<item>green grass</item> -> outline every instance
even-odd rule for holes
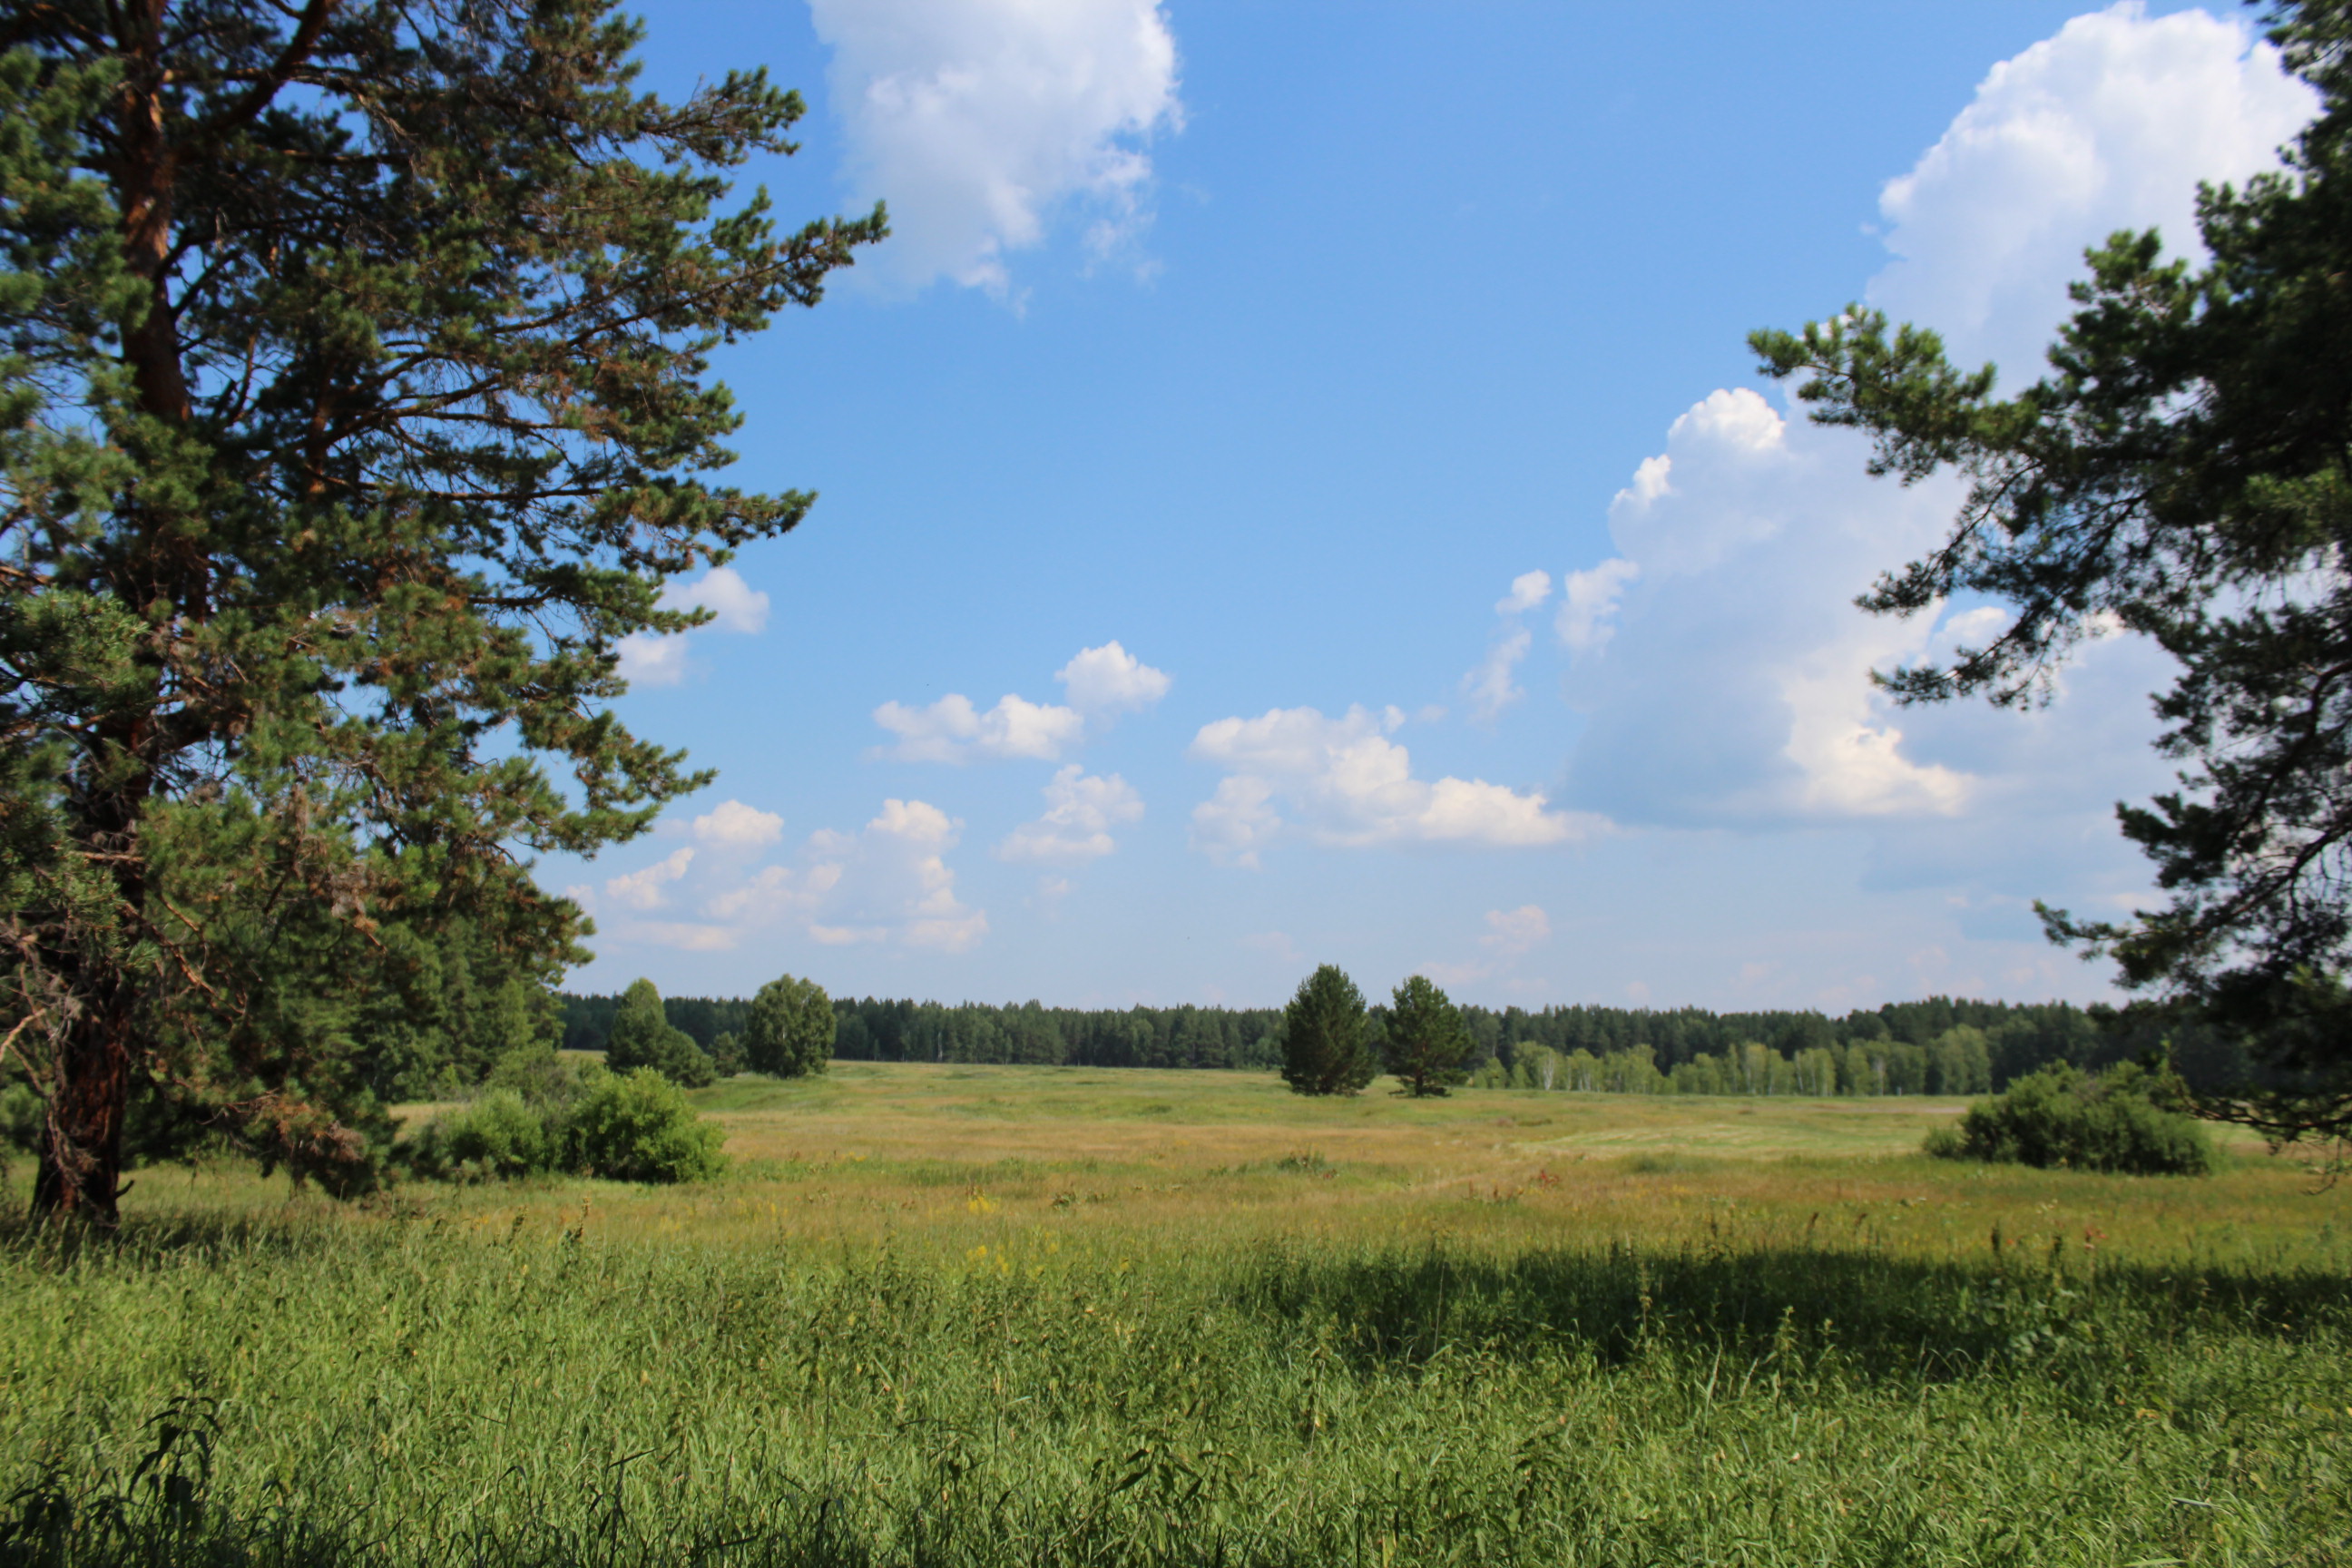
[[[71,1247],[20,1229],[0,1252],[0,1562],[740,1563],[2339,1563],[2352,1559],[2352,1316],[2341,1193],[2311,1194],[2295,1173],[2249,1161],[2210,1183],[1955,1169],[1900,1152],[1727,1152],[1738,1105],[1527,1107],[1504,1095],[1311,1105],[1223,1083],[1199,1106],[1160,1074],[1089,1086],[1040,1069],[1041,1103],[976,1136],[973,1097],[1019,1098],[1018,1068],[950,1078],[896,1069],[811,1086],[722,1085],[708,1093],[750,1148],[799,1142],[715,1188],[656,1192],[590,1183],[393,1194],[353,1211],[294,1198],[236,1170],[146,1175],[122,1242]],[[1551,1142],[1652,1131],[1578,1163]],[[1804,1136],[1809,1111],[1783,1106],[1781,1142]]]

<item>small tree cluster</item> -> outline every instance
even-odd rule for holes
[[[577,1071],[550,1050],[518,1052],[496,1069],[489,1083],[469,1105],[434,1121],[401,1152],[410,1171],[427,1179],[472,1180],[510,1179],[563,1172],[622,1181],[667,1183],[709,1179],[724,1169],[723,1130],[698,1117],[678,1086],[651,1067],[617,1074],[595,1066]]]
[[[1938,1128],[1927,1140],[1925,1152],[1939,1157],[2139,1174],[2207,1174],[2214,1169],[2217,1153],[2203,1130],[2187,1112],[2190,1099],[2179,1079],[2168,1070],[2124,1063],[2094,1079],[2062,1062],[2019,1079],[2000,1096],[1970,1108],[1957,1129]]]
[[[1302,983],[1284,1015],[1282,1076],[1294,1092],[1309,1095],[1356,1094],[1383,1069],[1398,1078],[1407,1092],[1416,1097],[1438,1095],[1466,1079],[1474,1041],[1459,1013],[1441,989],[1424,976],[1414,975],[1392,992],[1392,1005],[1376,1021],[1352,981],[1339,967],[1326,963]]]

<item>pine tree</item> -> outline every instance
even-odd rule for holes
[[[616,1073],[649,1067],[673,1081],[689,1088],[704,1087],[716,1079],[716,1065],[691,1037],[669,1023],[659,994],[650,980],[640,977],[625,991],[605,1045],[604,1065]]]
[[[12,6],[0,22],[0,970],[8,1033],[46,1100],[36,1207],[113,1222],[126,1104],[142,1085],[262,1154],[341,1187],[365,1181],[380,1146],[362,1014],[437,980],[427,956],[458,921],[503,971],[545,984],[579,955],[580,911],[531,884],[526,856],[624,840],[702,776],[614,722],[617,644],[634,632],[676,633],[701,617],[658,605],[664,582],[795,525],[811,497],[746,495],[709,482],[740,416],[707,374],[711,351],[820,296],[824,277],[885,232],[882,214],[779,233],[762,194],[723,214],[728,169],[788,143],[801,101],[750,71],[670,103],[631,89],[636,30],[602,0],[130,0]]]
[[[1443,990],[1424,976],[1414,974],[1392,992],[1392,1004],[1384,1021],[1384,1067],[1415,1097],[1443,1096],[1450,1086],[1465,1082],[1474,1042],[1458,1012]]]
[[[1294,1092],[1308,1095],[1356,1094],[1377,1075],[1380,1064],[1368,1038],[1368,1018],[1362,996],[1351,980],[1335,965],[1324,964],[1302,983],[1285,1012],[1282,1075]]]

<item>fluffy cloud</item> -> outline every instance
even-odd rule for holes
[[[1964,364],[1995,359],[2011,385],[2040,374],[2050,326],[2066,310],[2065,283],[2080,270],[2080,251],[2116,229],[2158,226],[2176,251],[2194,249],[2196,182],[2236,182],[2275,163],[2274,150],[2293,137],[2316,109],[2313,90],[2281,69],[2273,48],[2255,42],[2247,19],[2191,10],[2151,19],[2136,2],[2083,16],[1988,73],[1970,104],[1907,174],[1888,183],[1880,198],[1887,247],[1897,258],[1870,285],[1869,299],[1895,316],[1937,326]]]
[[[681,879],[689,868],[696,854],[691,847],[682,847],[658,861],[637,871],[608,879],[604,886],[604,897],[624,909],[646,912],[663,908],[668,900],[664,888]]]
[[[1040,244],[1058,212],[1083,213],[1089,252],[1107,260],[1130,246],[1150,219],[1150,161],[1143,149],[1154,132],[1181,126],[1175,40],[1156,0],[811,0],[817,34],[835,51],[829,77],[834,101],[845,124],[858,195],[888,200],[894,235],[870,266],[902,288],[919,288],[940,278],[1003,293],[1010,287],[1007,254]]]
[[[945,864],[945,853],[958,843],[963,824],[927,803],[892,798],[859,833],[821,833],[812,837],[809,848],[819,871],[828,871],[835,878],[835,897],[827,900],[824,920],[809,925],[809,935],[827,944],[892,941],[912,948],[962,953],[977,944],[990,929],[985,911],[962,905],[955,892],[955,873]]]
[[[1029,758],[1054,762],[1084,733],[1085,717],[1071,708],[1032,703],[1008,693],[992,709],[982,713],[961,694],[950,694],[919,710],[893,701],[883,703],[872,715],[878,725],[900,738],[886,753],[898,760],[958,763],[977,759]]]
[[[1255,868],[1267,845],[1293,826],[1315,842],[1349,847],[1415,843],[1480,847],[1532,847],[1560,843],[1590,835],[1602,826],[1595,820],[1547,810],[1544,795],[1451,776],[1429,782],[1412,777],[1408,750],[1389,738],[1404,716],[1393,707],[1377,715],[1358,706],[1333,719],[1312,708],[1271,710],[1258,719],[1226,718],[1202,728],[1189,754],[1228,770],[1213,795],[1192,812],[1192,844],[1215,861]]]
[[[664,588],[659,602],[666,610],[710,610],[714,619],[694,632],[666,637],[640,632],[625,637],[618,646],[621,675],[635,689],[647,689],[680,685],[692,670],[688,647],[689,637],[708,630],[754,636],[763,630],[771,605],[768,594],[752,588],[732,567],[714,566],[692,583],[672,583]]]
[[[1020,758],[1056,762],[1089,731],[1108,728],[1121,712],[1148,709],[1163,697],[1173,682],[1166,673],[1141,663],[1116,641],[1082,650],[1055,676],[1069,698],[1069,705],[1032,703],[1015,694],[1006,694],[990,710],[981,712],[964,695],[952,693],[921,709],[889,700],[874,710],[875,722],[899,738],[896,744],[873,753],[905,761],[950,763]]]
[[[691,821],[690,831],[702,843],[734,848],[756,847],[772,843],[782,835],[782,818],[730,799]]]
[[[2083,888],[2105,913],[2144,884],[2144,871],[2115,834],[2108,804],[2162,785],[2145,694],[2168,679],[2160,656],[2128,638],[2093,645],[2067,671],[2053,708],[2024,717],[1967,704],[1895,711],[1872,689],[1869,673],[1944,652],[1997,629],[2000,611],[1960,605],[1904,623],[1865,616],[1850,603],[1878,574],[1940,542],[1962,496],[1950,474],[1909,488],[1868,479],[1862,438],[1790,419],[1752,390],[1719,390],[1685,411],[1610,507],[1614,557],[1567,580],[1558,626],[1574,658],[1565,692],[1590,717],[1570,766],[1568,799],[1627,823],[1739,827],[1868,824],[1873,887],[1975,886],[1969,907],[2015,939],[2032,935],[2011,890]],[[2063,313],[2082,248],[2117,228],[2158,224],[2184,244],[2199,179],[2239,179],[2264,165],[2310,111],[2311,98],[2239,24],[2192,12],[2157,19],[2126,5],[2084,18],[1992,71],[1937,144],[1883,195],[1893,260],[1870,288],[1873,302],[1944,331],[1964,361],[1991,357],[2030,373]]]
[[[1507,616],[1517,615],[1539,606],[1549,596],[1552,586],[1549,573],[1540,570],[1533,570],[1519,575],[1513,580],[1509,593],[1496,605],[1496,613]]]
[[[661,597],[663,607],[675,610],[709,610],[715,618],[709,624],[717,630],[752,635],[763,632],[771,605],[769,594],[753,588],[730,566],[713,566],[693,583],[673,584],[665,588]]]
[[[1971,935],[2029,943],[2038,929],[2020,895],[2049,895],[2092,914],[2119,914],[2147,885],[2142,862],[2116,832],[2111,805],[2165,788],[2166,766],[2149,747],[2158,727],[2145,696],[2170,678],[2161,653],[2136,639],[2114,637],[2087,646],[2063,674],[2050,709],[2020,714],[1973,702],[1896,710],[1873,686],[1869,674],[1983,641],[1999,627],[2000,610],[1967,605],[1905,622],[1864,616],[1851,601],[1876,574],[1939,542],[1961,498],[1948,475],[1909,489],[1865,475],[1866,445],[1855,435],[1783,419],[1752,392],[1719,392],[1677,421],[1646,485],[1628,487],[1610,512],[1619,557],[1640,567],[1628,583],[1605,658],[1577,658],[1563,679],[1566,699],[1587,716],[1568,769],[1561,803],[1631,826],[1771,831],[1814,826],[1866,827],[1865,888],[1968,889]]]
[[[1613,619],[1627,585],[1639,574],[1639,568],[1629,560],[1611,559],[1591,569],[1571,572],[1564,576],[1562,603],[1554,626],[1561,641],[1575,656],[1596,654],[1606,646],[1613,631]],[[1661,465],[1654,476],[1658,486],[1664,485],[1664,458],[1654,458],[1643,464],[1643,475],[1650,475],[1652,463]]]
[[[1480,665],[1463,677],[1462,689],[1474,720],[1489,723],[1507,707],[1524,696],[1524,690],[1514,682],[1515,668],[1528,652],[1532,643],[1531,634],[1522,626],[1508,631],[1497,638]]]
[[[1874,573],[1933,541],[1958,499],[1946,482],[1903,489],[1868,479],[1859,442],[1848,435],[1789,425],[1754,391],[1713,393],[1674,423],[1664,453],[1647,461],[1609,513],[1620,556],[1591,574],[1609,589],[1587,596],[1595,612],[1569,641],[1588,653],[1615,637],[1609,660],[1579,660],[1567,680],[1570,701],[1592,715],[1570,773],[1574,798],[1622,821],[1726,826],[1958,812],[1969,786],[1961,772],[1915,759],[1869,674],[1924,652],[1934,624],[1873,620],[1850,606]],[[1622,598],[1624,607],[1614,632],[1597,606]]]
[[[888,799],[877,816],[856,831],[820,830],[803,843],[796,865],[760,864],[762,851],[781,837],[782,819],[730,800],[688,825],[698,841],[727,852],[698,857],[695,847],[681,847],[648,866],[607,880],[599,890],[583,887],[566,890],[623,942],[697,951],[731,951],[751,938],[794,931],[822,944],[872,942],[952,952],[967,952],[987,934],[988,915],[961,902],[946,856],[957,844],[963,825],[926,802]]]
[[[1084,649],[1055,675],[1073,707],[1092,717],[1147,710],[1164,697],[1173,681],[1161,670],[1145,666],[1115,640],[1100,647]]]
[[[1490,724],[1506,708],[1525,695],[1514,681],[1514,672],[1533,644],[1531,635],[1517,624],[1517,616],[1543,604],[1552,591],[1549,574],[1538,569],[1514,578],[1509,593],[1496,604],[1496,612],[1507,621],[1481,664],[1463,677],[1461,687],[1475,721]]]
[[[1111,827],[1141,819],[1144,809],[1140,795],[1118,775],[1087,776],[1077,763],[1063,766],[1044,791],[1048,808],[1037,820],[1020,826],[997,847],[996,853],[1003,859],[1080,863],[1112,853],[1115,847]]]

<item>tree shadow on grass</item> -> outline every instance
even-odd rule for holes
[[[2352,1280],[2321,1268],[2164,1268],[2044,1256],[1969,1264],[1892,1258],[1872,1251],[1800,1248],[1540,1250],[1505,1259],[1457,1257],[1442,1248],[1346,1258],[1276,1246],[1258,1256],[1237,1284],[1238,1304],[1282,1321],[1326,1321],[1358,1364],[1412,1367],[1462,1354],[1516,1359],[1578,1352],[1614,1365],[1662,1352],[1743,1358],[1835,1355],[1866,1375],[1943,1381],[1992,1366],[2107,1352],[2124,1355],[2198,1334],[2302,1342],[2343,1338],[2352,1327]]]

